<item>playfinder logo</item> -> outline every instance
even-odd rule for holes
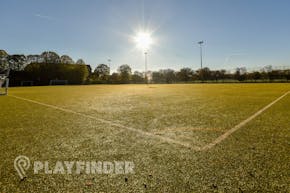
[[[14,161],[14,167],[18,174],[21,179],[27,178],[27,171],[32,170],[33,174],[38,174],[55,175],[60,174],[64,175],[91,174],[134,174],[134,170],[135,166],[132,161],[97,161],[93,160],[87,161],[60,161],[60,160],[52,162],[48,161],[35,161],[31,162],[27,156],[19,155],[21,156],[16,157]]]

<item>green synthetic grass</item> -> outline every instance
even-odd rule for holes
[[[32,103],[7,96],[0,96],[0,172],[0,192],[185,192],[287,192],[289,188],[289,164],[290,118],[290,96],[288,95],[262,114],[212,149],[202,152],[196,152],[178,145],[164,142],[157,139],[148,137],[85,117]],[[188,143],[194,146],[201,147],[209,143],[283,94],[290,89],[290,84],[198,84],[188,85],[119,85],[75,86],[35,87],[11,88],[8,94],[59,107],[157,135]],[[103,161],[128,160],[135,162],[135,174],[121,175],[36,175],[30,172],[25,180],[21,181],[15,171],[13,165],[13,160],[19,155],[26,155],[32,160],[47,160],[51,162],[71,160],[99,160]]]

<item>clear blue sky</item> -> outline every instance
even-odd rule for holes
[[[239,66],[244,66],[248,68],[267,65],[280,66],[290,64],[290,0],[284,0],[143,0],[7,0],[0,3],[0,49],[4,49],[10,54],[39,54],[43,51],[48,50],[55,51],[61,55],[68,54],[74,59],[82,58],[93,67],[100,63],[106,63],[109,57],[112,61],[112,70],[121,64],[130,64],[134,70],[143,70],[143,54],[136,48],[131,38],[138,29],[143,28],[155,31],[152,36],[156,42],[149,51],[149,69],[169,68],[178,69],[182,67],[190,67],[195,69],[199,68],[199,49],[196,41],[205,40],[205,65],[213,69],[222,68],[230,69]]]

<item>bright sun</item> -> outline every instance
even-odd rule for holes
[[[153,41],[151,37],[151,34],[144,32],[139,32],[134,38],[134,39],[136,43],[137,48],[144,50],[148,50],[150,46],[151,44],[152,46]]]

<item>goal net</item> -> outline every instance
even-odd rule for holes
[[[60,80],[56,79],[54,80],[50,80],[50,83],[48,84],[53,85],[67,85],[68,84],[68,80]]]
[[[21,81],[21,84],[19,85],[24,86],[33,86],[34,85],[34,81]]]

